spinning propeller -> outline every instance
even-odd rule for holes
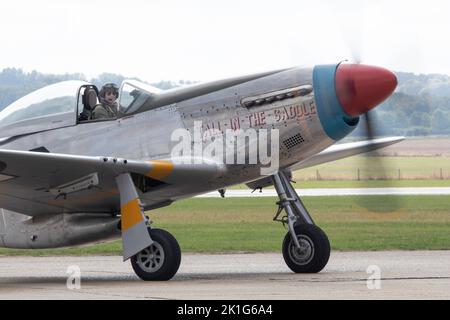
[[[337,70],[335,80],[336,92],[337,96],[346,113],[350,116],[356,117],[361,116],[366,140],[373,140],[376,136],[375,124],[369,112],[373,108],[380,104],[393,93],[397,85],[397,79],[394,73],[386,69],[378,67],[359,64],[340,64]],[[382,177],[387,178],[385,166],[381,157],[374,157],[373,165],[376,161],[376,166],[380,168]],[[379,205],[374,206],[370,204],[361,197],[360,205],[372,211],[384,211]],[[397,201],[394,200],[394,208],[389,208],[389,211],[398,207]],[[368,161],[365,161],[366,173],[369,168]]]

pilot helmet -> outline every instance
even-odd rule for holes
[[[119,87],[114,83],[105,83],[107,84],[103,85],[99,93],[99,95],[101,98],[105,98],[105,95],[107,91],[111,91],[115,94],[116,98],[118,97],[119,93]]]

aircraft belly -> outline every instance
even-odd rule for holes
[[[3,210],[1,212],[8,226],[7,232],[0,236],[0,247],[17,248],[26,249],[67,247],[77,245],[90,244],[117,239],[120,235],[119,224],[119,218],[103,214],[71,214],[45,215],[38,217],[30,217],[13,211]]]

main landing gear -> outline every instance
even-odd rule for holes
[[[273,221],[278,221],[288,225],[289,230],[284,239],[282,247],[282,251],[284,259],[288,267],[295,273],[316,273],[321,271],[328,262],[330,254],[330,244],[326,235],[320,228],[316,226],[295,190],[284,172],[280,172],[271,177],[280,200],[277,204],[279,207]],[[280,218],[280,214],[285,211],[287,215]]]
[[[132,267],[135,272],[141,279],[149,281],[163,281],[171,279],[177,273],[181,260],[181,251],[178,243],[172,235],[164,230],[151,228],[145,216],[139,197],[129,173],[125,173],[117,176],[116,181],[120,193],[121,213],[121,227],[123,247],[123,255],[124,261],[130,258]]]
[[[134,271],[142,280],[149,281],[164,281],[169,280],[177,273],[181,260],[181,251],[177,240],[167,231],[160,229],[151,229],[149,226],[148,231],[153,241],[153,244],[131,257],[131,264]]]
[[[163,281],[171,279],[177,273],[181,260],[181,250],[176,240],[169,232],[159,229],[153,229],[146,224],[144,214],[136,191],[128,174],[125,174],[116,178],[121,195],[122,231],[124,250],[124,260],[131,258],[131,264],[134,271],[141,279],[149,281]],[[289,230],[284,239],[282,249],[284,259],[288,267],[295,273],[316,273],[321,271],[328,262],[330,254],[330,244],[326,235],[320,228],[316,226],[285,173],[280,172],[272,176],[273,182],[280,200],[277,204],[279,207],[273,221],[278,221],[288,225]],[[287,216],[279,217],[284,210]]]

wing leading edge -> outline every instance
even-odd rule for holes
[[[90,212],[94,213],[107,212],[117,212],[120,208],[120,197],[115,179],[119,174],[128,173],[146,177],[157,182],[158,188],[186,182],[194,179],[198,181],[208,179],[216,175],[221,169],[216,163],[184,164],[166,160],[158,160],[140,161],[109,157],[95,156],[85,156],[10,150],[0,150],[0,207],[9,210],[32,216],[51,214],[77,212]]]

